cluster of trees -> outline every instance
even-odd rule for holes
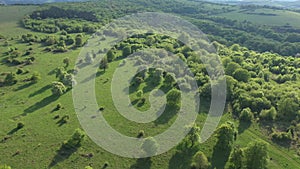
[[[247,123],[257,121],[262,123],[267,122],[273,123],[274,127],[271,132],[270,137],[276,140],[286,140],[277,138],[285,138],[286,132],[277,130],[276,125],[284,121],[286,129],[291,128],[295,128],[300,118],[300,108],[299,87],[299,83],[298,79],[300,75],[300,59],[293,57],[285,57],[267,52],[265,53],[259,53],[250,50],[237,44],[227,47],[216,42],[214,42],[222,61],[226,75],[227,87],[227,101],[232,104],[234,116]],[[191,50],[185,47],[177,41],[167,37],[147,33],[149,34],[137,35],[132,37],[118,44],[107,53],[107,57],[109,62],[119,57],[125,57],[141,48],[154,47],[161,48],[174,53],[187,62],[191,70],[194,74],[199,87],[199,92],[204,99],[210,99],[211,95],[211,86],[216,82],[211,82],[208,74],[206,70],[207,67],[195,56]],[[164,85],[174,87],[173,77],[162,71],[158,74],[157,71],[148,70],[148,72],[139,72],[135,78],[134,84],[139,84],[149,78],[155,83]],[[168,104],[178,105],[176,98],[180,98],[180,94],[174,89],[168,93],[169,99]],[[152,59],[153,56],[149,56],[137,60],[137,64],[141,64]],[[295,141],[298,133],[296,131],[290,138]],[[278,132],[284,132],[277,137]],[[149,43],[150,40],[153,44]]]
[[[274,27],[263,25],[254,24],[248,21],[240,21],[229,19],[216,14],[221,14],[225,12],[235,11],[239,8],[225,5],[221,7],[217,4],[212,4],[204,2],[199,5],[199,2],[182,2],[176,1],[168,2],[160,0],[155,2],[143,1],[135,4],[134,1],[120,1],[116,2],[112,1],[111,4],[116,3],[121,7],[116,10],[110,6],[110,4],[103,2],[88,2],[62,6],[57,5],[44,7],[44,9],[35,12],[26,18],[24,20],[24,26],[28,28],[36,31],[52,33],[64,30],[70,33],[78,33],[82,32],[93,33],[98,27],[112,19],[120,17],[130,13],[134,13],[139,10],[142,11],[162,11],[170,13],[175,13],[186,17],[204,32],[210,35],[211,39],[218,41],[229,46],[235,43],[238,43],[252,50],[263,52],[269,51],[278,53],[282,55],[291,56],[296,56],[300,51],[300,30],[289,26],[280,26]],[[102,22],[99,24],[95,24],[94,21]],[[265,9],[269,9],[269,7],[262,7]],[[95,8],[90,8],[91,5]],[[240,9],[242,10],[249,10],[248,9]],[[258,8],[253,6],[254,9]]]

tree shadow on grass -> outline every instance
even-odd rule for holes
[[[130,169],[150,169],[152,164],[151,158],[139,158],[141,159],[137,159],[136,163],[131,166]]]
[[[63,145],[62,145],[55,156],[52,160],[48,167],[48,168],[52,168],[53,167],[57,164],[69,158],[72,154],[78,150],[78,147],[67,148]]]
[[[21,128],[16,127],[16,128],[13,129],[6,134],[8,135],[12,135],[17,132],[17,131],[21,129]]]
[[[25,116],[29,113],[31,113],[40,109],[57,100],[59,97],[55,95],[50,95],[52,96],[49,96],[38,102],[24,110],[24,114],[23,112],[22,116]]]
[[[45,91],[51,88],[51,85],[47,85],[45,86],[40,89],[29,95],[29,97],[33,97],[44,92]]]
[[[229,158],[230,152],[232,151],[228,150],[227,151],[225,150],[221,150],[214,148],[214,151],[213,152],[211,164],[212,164],[212,168],[223,169],[224,169],[227,162]]]
[[[22,90],[29,87],[35,83],[29,82],[31,83],[26,83],[20,86],[16,89],[14,90],[17,91]]]
[[[159,108],[161,109],[161,110],[157,112],[162,112],[161,116],[159,113],[158,116],[159,116],[154,122],[155,125],[164,124],[168,123],[173,117],[177,115],[178,111],[177,109],[172,107],[167,104],[165,108],[165,111],[164,109],[163,111],[164,107]]]
[[[183,151],[177,151],[172,157],[169,162],[169,169],[186,169],[190,168],[192,161],[192,159],[194,155],[198,150],[197,146],[195,146],[195,147],[187,149]]]
[[[241,134],[242,133],[251,126],[251,122],[248,122],[240,121],[238,128],[238,133]]]

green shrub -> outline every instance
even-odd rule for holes
[[[26,125],[22,122],[20,122],[18,123],[16,128],[19,129],[21,129]]]
[[[254,117],[253,113],[252,113],[250,108],[246,108],[244,109],[243,109],[241,113],[239,119],[240,117],[240,120],[247,122],[251,122],[254,118]]]
[[[282,142],[291,142],[293,140],[292,135],[290,132],[273,132],[271,135],[271,137],[273,141]]]
[[[63,144],[64,147],[69,149],[79,147],[81,146],[81,144],[85,137],[85,133],[80,129],[76,129],[75,131],[69,140],[65,141]]]

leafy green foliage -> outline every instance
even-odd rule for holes
[[[66,88],[63,83],[59,82],[53,82],[52,84],[52,88],[51,90],[53,95],[57,96],[61,96],[62,95],[66,92]]]
[[[206,156],[203,152],[199,151],[193,156],[193,161],[191,167],[194,169],[208,169],[210,166],[210,164]]]
[[[267,150],[268,144],[262,141],[256,141],[254,142],[249,144],[245,150],[245,158],[246,162],[245,163],[246,169],[254,169],[252,168],[261,169],[266,169],[267,167],[268,159],[268,155]]]
[[[152,137],[148,137],[148,139],[147,137],[143,143],[142,143],[141,147],[144,152],[149,155],[155,155],[157,153],[159,146],[155,139]]]
[[[76,129],[75,131],[69,140],[65,141],[63,144],[64,147],[70,149],[78,147],[80,147],[85,137],[85,133],[80,129]]]

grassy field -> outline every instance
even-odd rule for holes
[[[85,166],[90,165],[97,169],[102,167],[106,161],[109,163],[109,168],[116,169],[167,169],[185,169],[189,167],[191,158],[193,154],[183,154],[177,153],[175,148],[164,154],[148,159],[132,159],[119,157],[108,152],[99,147],[88,138],[83,143],[82,147],[72,153],[66,152],[62,155],[60,151],[61,143],[69,138],[76,128],[81,128],[74,110],[72,99],[72,94],[70,91],[58,99],[54,99],[49,86],[51,82],[57,80],[52,72],[55,68],[63,66],[63,59],[67,57],[71,58],[71,64],[69,68],[73,68],[76,59],[81,49],[73,50],[60,54],[46,53],[43,51],[44,47],[39,44],[34,44],[30,46],[21,43],[16,39],[8,41],[11,47],[17,47],[20,51],[24,51],[30,47],[34,48],[33,49],[36,60],[33,65],[26,66],[22,69],[28,69],[30,73],[17,76],[20,82],[13,86],[0,88],[0,141],[5,137],[10,135],[6,142],[0,142],[0,164],[6,164],[11,166],[16,169],[69,168],[83,169]],[[166,129],[172,122],[176,116],[175,116],[167,123],[162,123],[157,126],[154,122],[149,124],[138,125],[124,118],[117,112],[111,99],[110,86],[110,81],[103,83],[107,79],[111,79],[115,69],[120,62],[116,61],[109,65],[109,69],[103,74],[96,78],[97,98],[99,105],[103,105],[107,111],[104,111],[104,115],[108,122],[118,131],[129,136],[136,136],[139,130],[144,129],[147,136],[157,134]],[[253,124],[252,126],[242,127],[236,143],[244,147],[251,141],[255,139],[262,139],[269,142],[269,154],[272,159],[269,164],[269,168],[279,168],[292,169],[299,168],[300,164],[300,159],[295,154],[294,150],[288,150],[272,143],[261,131],[257,124]],[[20,27],[18,18],[22,18],[22,16],[35,8],[34,6],[21,7],[18,6],[14,7],[0,7],[0,33],[8,37],[14,37],[29,32],[31,32]],[[216,141],[215,137],[211,137],[208,141],[201,145],[200,149],[212,160],[212,151]],[[36,84],[30,84],[21,80],[28,78],[34,71],[38,71],[41,75],[42,79]],[[205,110],[208,104],[207,102],[203,102],[203,113],[200,113],[197,120],[197,125],[202,126],[206,117]],[[10,66],[1,62],[0,67],[0,72],[15,72],[17,67]],[[58,119],[53,119],[57,115],[61,116],[69,115],[70,119],[68,123],[64,124],[60,124]],[[222,118],[222,122],[229,120],[234,121],[237,127],[239,123],[233,119],[230,114],[226,113]],[[0,60],[4,58],[3,52],[7,51],[7,47],[3,46],[4,42],[0,42],[0,49],[1,53]],[[14,130],[18,122],[22,122],[25,124],[24,128],[15,132]],[[58,103],[62,103],[63,109],[57,111],[53,111]],[[89,158],[83,157],[89,153],[93,153],[95,157]],[[223,164],[214,159],[214,166],[220,166]],[[11,14],[7,17],[5,13]],[[1,80],[5,76],[0,76]]]
[[[220,16],[225,17],[232,19],[239,20],[237,21],[242,21],[246,20],[251,22],[263,25],[278,26],[284,26],[288,24],[294,27],[299,28],[300,28],[300,13],[291,11],[270,9],[260,8],[262,9],[255,9],[250,11],[248,10],[237,9],[233,11],[226,13],[219,14]],[[261,13],[265,14],[266,15],[261,15]]]
[[[27,5],[29,6],[0,6],[0,33],[5,36],[9,36],[12,37],[23,34],[23,33],[28,32],[30,31],[26,30],[25,30],[20,27],[21,25],[21,20],[25,15],[29,14],[37,8],[37,6],[31,6]]]

